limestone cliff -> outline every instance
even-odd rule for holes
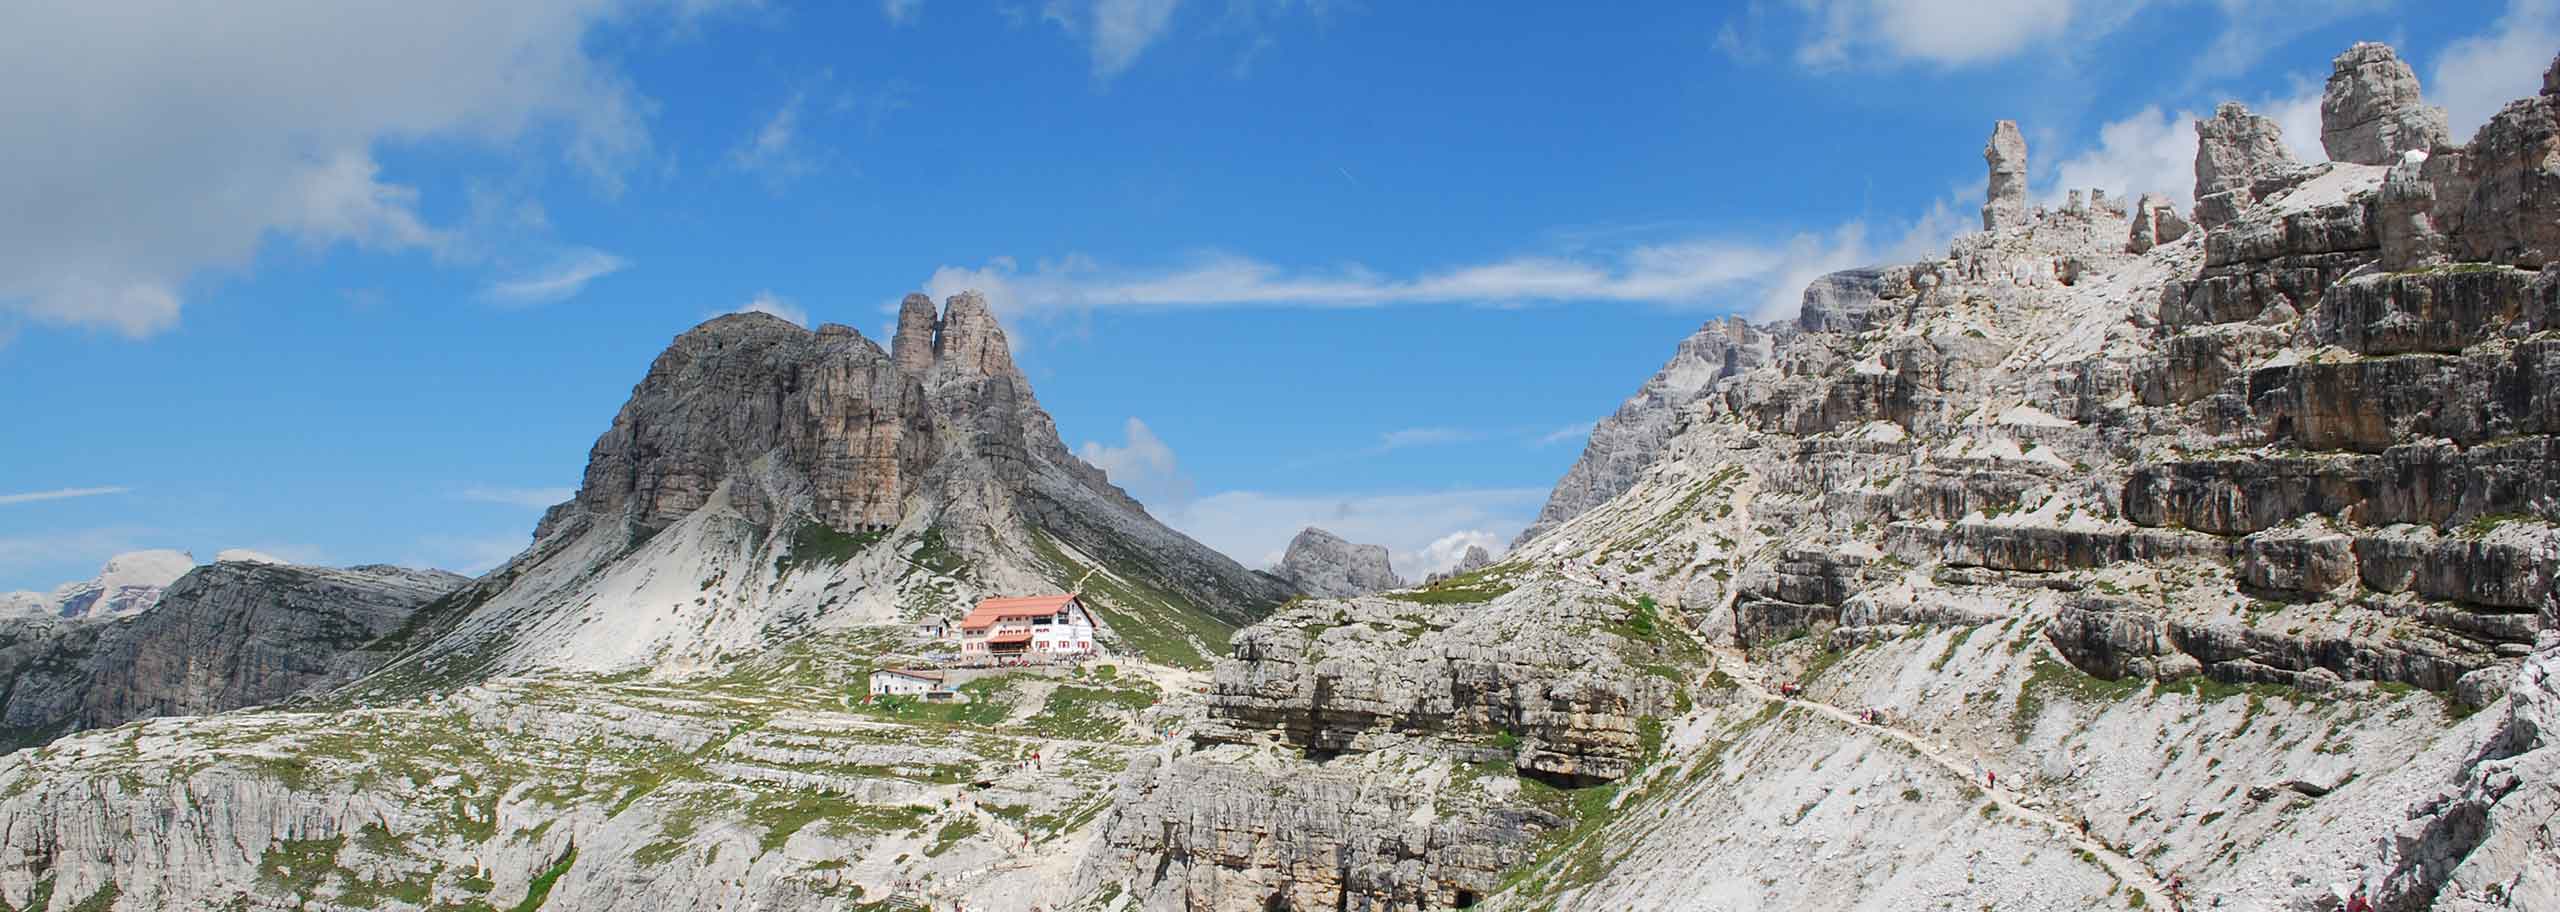
[[[2560,285],[2538,271],[2550,255],[2553,95],[2511,104],[2468,144],[2381,163],[2292,161],[2273,122],[2228,105],[2198,127],[2197,223],[2154,196],[2130,214],[2095,194],[2051,212],[2020,206],[2001,178],[2026,173],[2023,145],[1993,138],[1987,231],[1959,238],[1944,257],[1828,279],[1792,325],[1710,327],[1720,339],[1756,339],[1749,362],[1651,384],[1600,432],[1525,540],[1488,574],[1446,581],[1463,620],[1370,598],[1305,603],[1239,635],[1196,728],[1127,783],[1079,884],[1170,909],[2336,908],[2335,883],[2396,908],[2529,909],[2554,904],[2545,715],[2560,552],[2560,376],[2551,372]],[[2423,106],[2369,46],[2345,54],[2324,135],[2357,149],[2425,136]],[[1523,609],[1569,631],[1668,626],[1677,634],[1621,661],[1505,625]],[[1482,727],[1533,705],[1562,732]]]
[[[210,713],[269,703],[346,684],[388,657],[363,647],[398,628],[420,607],[462,585],[464,578],[448,573],[377,566],[338,569],[224,560],[190,570],[157,596],[152,607],[120,618],[90,621],[46,619],[0,622],[0,678],[7,681],[0,717],[15,746],[39,743],[63,733],[158,716]]]

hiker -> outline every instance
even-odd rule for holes
[[[1996,789],[1996,770],[1986,770],[1986,780],[1988,788]]]
[[[2374,908],[2362,888],[2358,888],[2345,906],[2345,912],[2374,912]]]

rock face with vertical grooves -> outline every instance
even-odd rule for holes
[[[1322,529],[1309,527],[1294,536],[1274,574],[1305,594],[1322,597],[1349,597],[1400,588],[1406,584],[1392,569],[1390,555],[1386,547],[1375,545],[1356,545]]]

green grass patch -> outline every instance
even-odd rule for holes
[[[566,873],[575,862],[578,852],[573,843],[554,864],[530,881],[526,898],[513,907],[511,912],[534,912],[545,904],[558,879]]]
[[[1510,579],[1519,569],[1508,564],[1497,564],[1418,588],[1385,593],[1385,597],[1419,604],[1438,605],[1478,604],[1491,601],[1518,588]]]
[[[973,817],[965,817],[946,824],[937,831],[934,841],[923,851],[927,857],[937,857],[945,853],[959,842],[982,832],[981,824]]]
[[[840,565],[886,537],[887,532],[845,533],[811,519],[803,519],[793,530],[789,551],[775,559],[775,568],[778,574],[786,575],[802,567]]]
[[[2022,743],[2031,735],[2037,722],[2051,703],[2058,698],[2085,705],[2098,705],[2117,701],[2142,691],[2147,683],[2137,678],[2110,680],[2091,676],[2070,665],[2039,655],[2033,661],[2028,678],[2021,686],[2013,708],[2011,720],[2016,739]]]

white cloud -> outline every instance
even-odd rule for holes
[[[1400,573],[1412,579],[1446,567],[1464,553],[1463,543],[1451,553],[1443,543],[1455,535],[1495,551],[1531,519],[1548,494],[1539,488],[1466,489],[1423,493],[1279,494],[1254,491],[1228,491],[1195,498],[1175,452],[1139,418],[1126,419],[1122,445],[1084,442],[1078,454],[1141,500],[1158,519],[1249,566],[1276,565],[1289,540],[1304,527],[1319,526],[1355,542],[1387,546]]]
[[[1465,429],[1446,427],[1413,427],[1386,432],[1380,436],[1379,450],[1395,450],[1416,447],[1441,445],[1475,440],[1483,437],[1481,433]]]
[[[2560,0],[2513,0],[2495,25],[2481,34],[2449,45],[2438,58],[2431,77],[2423,85],[2427,99],[2446,108],[2454,142],[2465,142],[2508,102],[2539,93],[2541,75],[2552,62],[2554,50],[2560,48]]]
[[[744,141],[730,152],[730,163],[739,169],[758,176],[776,188],[815,170],[815,163],[799,138],[799,121],[807,97],[805,92],[795,92]]]
[[[1100,309],[1165,310],[1234,307],[1363,307],[1416,303],[1465,303],[1508,306],[1576,301],[1598,301],[1744,310],[1764,319],[1794,315],[1805,284],[1824,273],[1857,266],[1901,262],[1940,252],[1966,222],[1942,201],[1888,244],[1871,243],[1865,222],[1852,222],[1826,233],[1805,233],[1781,242],[1702,238],[1640,246],[1611,255],[1537,255],[1516,257],[1401,278],[1353,265],[1322,272],[1295,271],[1231,253],[1206,255],[1183,267],[1152,271],[1114,271],[1078,254],[1025,269],[1011,258],[997,258],[980,267],[941,266],[924,284],[937,298],[968,289],[980,290],[1001,313],[1017,316],[1051,315]]]
[[[728,313],[764,313],[784,319],[806,328],[810,326],[807,312],[790,301],[769,291],[760,291],[747,302]]]
[[[120,494],[129,492],[130,488],[122,486],[102,486],[96,487],[58,489],[0,495],[0,505],[11,505],[24,503]]]
[[[1395,554],[1394,563],[1401,575],[1417,583],[1431,574],[1449,571],[1463,558],[1470,547],[1480,547],[1497,558],[1507,551],[1509,538],[1485,530],[1469,529],[1454,532],[1435,540],[1418,551]]]
[[[1191,482],[1180,470],[1174,452],[1140,419],[1131,416],[1124,423],[1124,443],[1117,447],[1091,441],[1085,442],[1077,453],[1083,460],[1104,470],[1111,480],[1152,509],[1178,509],[1191,498]]]
[[[1398,571],[1411,579],[1446,566],[1432,546],[1455,534],[1471,535],[1491,549],[1528,524],[1549,492],[1540,488],[1485,488],[1416,493],[1281,494],[1253,491],[1227,491],[1203,497],[1174,510],[1156,511],[1160,519],[1245,564],[1265,567],[1277,564],[1291,538],[1304,527],[1317,526],[1356,543],[1385,545],[1390,551]]]
[[[563,487],[519,487],[471,486],[461,490],[458,495],[462,500],[529,508],[546,508],[570,500],[575,494],[574,489]]]
[[[1542,447],[1585,440],[1596,426],[1596,421],[1585,421],[1566,425],[1546,433],[1538,438],[1535,445]]]
[[[280,543],[257,545],[253,547],[222,549],[216,553],[215,561],[243,561],[310,566],[326,566],[329,562],[326,551],[315,545]]]
[[[882,0],[883,14],[892,24],[902,26],[912,24],[917,21],[923,0]]]
[[[2130,202],[2146,192],[2162,192],[2183,212],[2192,208],[2197,139],[2193,125],[2204,115],[2184,110],[2171,113],[2153,105],[2125,118],[2102,125],[2096,145],[2079,152],[2059,165],[2043,199],[2054,204],[2072,190],[2100,189]],[[2300,94],[2250,103],[2251,110],[2277,121],[2288,150],[2306,163],[2326,160],[2319,138],[2319,88],[2315,86]]]
[[[0,83],[0,146],[12,150],[0,177],[0,311],[15,311],[35,322],[145,336],[177,325],[190,279],[248,268],[270,235],[318,247],[345,243],[387,251],[444,249],[451,239],[421,216],[418,190],[383,176],[378,149],[403,143],[454,142],[511,152],[537,145],[554,150],[609,195],[652,148],[645,122],[650,105],[610,63],[589,54],[587,36],[600,22],[630,22],[644,14],[683,19],[716,4],[700,0],[456,0],[429,4],[383,0],[279,0],[251,5],[137,0],[130,2],[16,4],[0,32],[0,55],[12,75]]]
[[[2215,0],[2214,6],[2223,20],[2222,26],[2190,64],[2182,68],[2187,90],[2246,73],[2262,61],[2268,52],[2282,47],[2305,35],[2342,20],[2389,10],[2397,0]],[[2311,144],[2317,148],[2316,122]],[[2324,80],[2328,72],[2324,66],[2319,76]]]
[[[2069,37],[2078,40],[2095,36],[2071,30],[2077,12],[2092,5],[2088,0],[1796,0],[1812,15],[1811,34],[1796,52],[1797,61],[1820,69],[1878,57],[1959,66],[1994,61],[2033,44]],[[2121,11],[2139,2],[2104,5]]]
[[[1180,0],[1047,0],[1040,15],[1089,46],[1094,76],[1106,81],[1127,70],[1143,52],[1167,32]]]
[[[590,281],[624,270],[631,264],[619,256],[590,248],[574,248],[545,269],[491,284],[484,292],[489,299],[508,304],[525,305],[556,302],[578,295]]]

